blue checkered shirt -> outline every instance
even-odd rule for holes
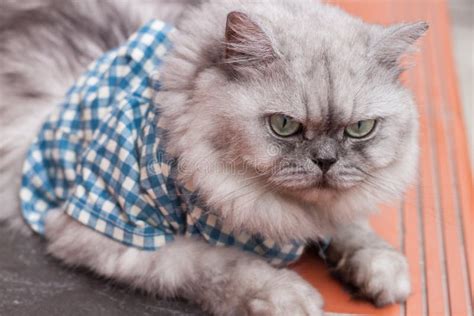
[[[25,162],[20,193],[24,218],[34,231],[44,234],[44,218],[49,210],[60,209],[81,223],[111,238],[127,245],[146,250],[156,250],[172,241],[178,235],[201,238],[214,245],[234,246],[261,255],[274,265],[284,265],[296,260],[302,254],[304,245],[296,242],[281,246],[271,240],[241,232],[235,233],[210,211],[203,208],[196,193],[188,191],[177,179],[176,161],[166,151],[166,141],[160,122],[159,105],[152,103],[153,94],[159,90],[159,74],[162,59],[172,46],[168,37],[173,28],[155,19],[142,27],[122,46],[106,53],[91,65],[86,72],[69,91],[60,108],[48,118],[30,149]]]

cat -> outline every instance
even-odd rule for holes
[[[4,161],[0,163],[2,200],[11,207],[0,215],[19,226],[20,220],[6,211],[19,210],[12,193],[19,186],[10,184],[19,178],[20,158],[41,122],[89,62],[105,51],[121,44],[135,30],[149,19],[158,17],[175,24],[177,30],[170,35],[173,48],[167,57],[159,76],[160,90],[154,97],[168,138],[167,149],[176,158],[179,181],[193,188],[218,220],[233,231],[262,236],[280,244],[296,241],[308,243],[322,237],[331,239],[325,256],[343,280],[353,285],[359,293],[379,306],[404,301],[411,292],[407,260],[371,230],[367,218],[377,205],[400,195],[415,176],[418,158],[418,127],[416,106],[408,90],[400,84],[400,59],[428,29],[424,22],[384,26],[368,24],[334,7],[307,0],[208,1],[195,5],[181,4],[168,10],[165,3],[147,1],[142,3],[89,1],[71,6],[52,0],[25,2],[20,5],[8,1],[1,5],[0,39],[4,44],[0,51],[0,86],[3,142],[0,151]],[[156,251],[147,251],[127,246],[105,237],[59,210],[50,212],[44,221],[49,253],[72,266],[84,266],[99,274],[164,297],[181,297],[197,303],[205,310],[215,315],[318,315],[323,313],[323,300],[317,291],[291,270],[274,267],[257,255],[232,247],[218,247],[199,239],[179,236]],[[25,18],[25,24],[14,22]]]

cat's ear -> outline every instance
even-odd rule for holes
[[[426,22],[413,22],[415,23],[399,24],[388,27],[384,30],[380,40],[376,42],[373,52],[374,56],[380,64],[388,69],[401,69],[400,64],[400,60],[404,54],[410,52],[416,41],[427,31],[429,26]]]
[[[245,14],[241,12],[234,11],[228,14],[225,32],[225,40],[224,63],[237,66],[251,66],[269,63],[274,60],[276,56],[270,39],[260,27]]]

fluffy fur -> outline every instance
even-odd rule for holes
[[[324,235],[334,238],[328,255],[341,277],[356,286],[362,295],[381,305],[405,300],[410,290],[407,265],[403,256],[377,237],[364,222],[377,203],[397,197],[412,179],[416,171],[418,126],[416,108],[409,93],[397,80],[400,73],[399,59],[426,30],[424,22],[387,27],[366,24],[336,8],[306,0],[210,1],[198,7],[153,1],[39,1],[5,1],[0,4],[0,134],[0,197],[2,204],[0,219],[10,219],[9,223],[19,223],[17,193],[23,154],[42,120],[52,109],[85,66],[104,51],[121,43],[140,25],[153,16],[178,23],[174,39],[175,49],[168,58],[161,77],[163,88],[156,96],[170,137],[170,150],[179,158],[180,178],[198,190],[210,208],[235,229],[264,235],[279,241],[294,239],[309,241]],[[212,247],[201,241],[181,239],[157,252],[148,252],[125,247],[80,225],[59,211],[47,217],[46,230],[50,253],[73,266],[85,266],[100,274],[164,296],[181,296],[196,302],[213,314],[299,314],[316,315],[322,312],[322,301],[318,293],[291,271],[274,269],[257,257],[232,249]],[[304,123],[303,133],[284,140],[271,133],[266,118],[275,113],[283,113]],[[343,135],[344,126],[369,118],[378,119],[376,130],[365,140],[349,140]],[[334,155],[338,161],[324,174],[312,160],[322,155]],[[229,12],[239,12],[229,21]]]

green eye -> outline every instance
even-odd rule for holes
[[[281,114],[275,114],[269,117],[269,122],[270,126],[274,133],[282,137],[288,137],[293,135],[297,133],[301,130],[302,125],[291,117]]]
[[[345,130],[346,135],[353,138],[362,138],[368,136],[374,129],[376,124],[376,120],[372,119],[367,119],[369,120],[363,120],[353,124],[347,127]]]

